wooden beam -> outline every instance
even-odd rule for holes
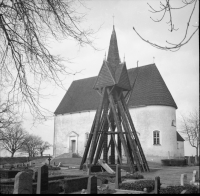
[[[125,112],[127,116],[130,123],[131,129],[133,130],[132,132],[135,138],[136,142],[137,145],[142,159],[144,164],[145,168],[146,171],[150,171],[149,168],[148,164],[146,160],[146,158],[143,151],[138,137],[133,123],[132,120],[131,116],[129,112],[129,110],[126,104],[122,93],[121,98],[121,100],[124,108],[125,110]]]
[[[102,146],[104,142],[105,136],[104,138],[105,133],[102,131],[102,134],[98,137],[100,137],[99,140],[99,142],[97,146],[96,147],[97,149],[95,157],[93,163],[96,164],[99,158],[99,154],[101,150]],[[105,129],[105,122],[106,124],[105,120],[104,120],[102,129]]]
[[[103,95],[102,95],[100,103],[97,111],[97,115],[94,129],[93,136],[91,143],[90,151],[89,153],[89,157],[90,163],[92,163],[94,154],[96,149],[95,145],[96,147],[97,132],[99,128],[101,116],[104,102],[106,95],[106,89],[104,86],[103,91]]]
[[[97,115],[97,111],[96,110],[95,118],[94,118],[91,130],[89,136],[86,146],[82,159],[80,166],[80,170],[84,169],[83,168],[83,165],[86,161],[88,153],[90,146],[91,141],[93,136],[94,128],[96,120]]]
[[[111,135],[112,138],[117,152],[120,163],[121,165],[122,163],[122,161],[120,153],[116,142],[115,139],[114,135]],[[113,131],[111,124],[111,123],[107,117],[108,121],[108,123],[111,130]]]
[[[99,158],[98,154],[99,154],[101,149],[101,145],[105,138],[105,137],[101,135],[104,134],[108,131],[107,128],[108,130],[107,126],[108,128],[107,122],[107,118],[106,118],[108,113],[108,109],[109,103],[108,105],[108,100],[105,100],[104,106],[104,110],[102,116],[101,122],[100,131],[102,134],[98,134],[96,142],[96,156],[94,153],[94,158],[95,156],[93,163],[96,164],[98,160],[98,156]],[[99,143],[98,141],[99,139]]]
[[[115,134],[120,134],[118,133],[123,134],[129,134],[125,132],[120,133],[122,132],[116,132],[108,131],[110,132],[105,133],[109,135],[112,134],[110,135]],[[100,131],[98,133],[100,134],[104,132]]]
[[[143,168],[141,168],[140,159],[140,155],[138,151],[137,145],[135,143],[134,139],[131,138],[131,132],[127,118],[126,118],[124,109],[122,104],[121,101],[118,101],[119,110],[122,117],[122,122],[124,129],[128,134],[126,135],[131,152],[132,151],[131,155],[133,153],[135,161],[139,171],[142,172],[143,170]],[[134,158],[132,157],[131,157],[132,159]]]
[[[112,95],[112,93],[111,95],[109,89],[107,89],[108,96],[111,106],[114,118],[118,131],[122,133],[122,130],[121,125],[119,121],[119,118],[117,114],[114,102]],[[134,169],[132,161],[130,159],[130,155],[128,150],[127,147],[125,140],[124,135],[119,133],[119,134],[122,144],[123,145],[126,156],[129,163],[130,168],[131,172],[134,172]]]

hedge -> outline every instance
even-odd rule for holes
[[[164,159],[162,160],[161,161],[164,166],[186,166],[187,164],[185,159]]]

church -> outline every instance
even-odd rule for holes
[[[128,73],[131,89],[127,104],[128,104],[129,111],[137,133],[138,137],[147,160],[158,162],[162,159],[180,157],[184,157],[184,140],[176,130],[176,112],[177,106],[158,69],[155,64],[150,64],[128,69]],[[73,155],[74,153],[80,156],[83,156],[91,128],[100,99],[100,94],[93,88],[97,80],[97,76],[73,81],[54,113],[54,133],[53,156],[57,157],[63,154]],[[120,60],[116,33],[114,25],[113,27],[108,53],[106,61],[114,65],[121,62]]]

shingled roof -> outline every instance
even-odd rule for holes
[[[169,106],[173,107],[177,109],[177,106],[161,75],[155,64],[151,64],[136,68],[128,69],[128,75],[132,88],[132,93],[129,100],[128,106],[131,107],[147,106],[152,105],[160,105]],[[56,115],[61,114],[73,113],[92,110],[96,110],[99,104],[100,96],[97,91],[93,89],[94,84],[96,81],[97,77],[91,77],[89,78],[73,81],[71,85],[60,103],[57,108],[54,114]],[[135,80],[135,84],[133,88],[133,86]]]
[[[126,63],[120,63],[120,59],[119,54],[116,33],[113,25],[113,30],[111,36],[107,61],[104,61],[98,77],[93,77],[74,81],[69,88],[55,112],[54,115],[62,114],[79,112],[92,110],[96,110],[99,104],[100,96],[97,91],[92,88],[96,88],[115,84],[127,90],[131,89],[132,93],[129,100],[128,106],[133,107],[153,105],[160,105],[171,106],[177,108],[176,104],[173,98],[157,68],[155,64],[148,65],[130,69],[128,71],[128,75],[129,81],[127,80],[127,76]]]

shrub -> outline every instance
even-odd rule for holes
[[[86,177],[82,176],[84,177],[78,177],[65,179],[61,180],[61,186],[62,186],[65,193],[65,194],[68,193],[79,191],[83,189],[87,189],[88,177]]]
[[[61,168],[59,167],[49,167],[49,170],[61,170]]]
[[[140,180],[142,181],[137,181],[133,183],[123,183],[119,185],[120,190],[121,189],[128,190],[143,191],[145,187],[147,190],[147,192],[150,192],[154,190],[154,184],[155,184],[154,180]]]
[[[143,175],[137,172],[133,174],[127,174],[127,175],[122,177],[122,178],[127,179],[142,179],[145,177]]]
[[[186,160],[184,159],[165,159],[161,160],[161,161],[164,166],[183,166],[187,165],[186,162]]]
[[[161,188],[160,190],[160,194],[182,194],[180,193],[184,190],[188,190],[185,192],[188,194],[198,194],[198,187],[193,185],[188,185],[190,184],[183,186],[169,186],[165,188]]]

